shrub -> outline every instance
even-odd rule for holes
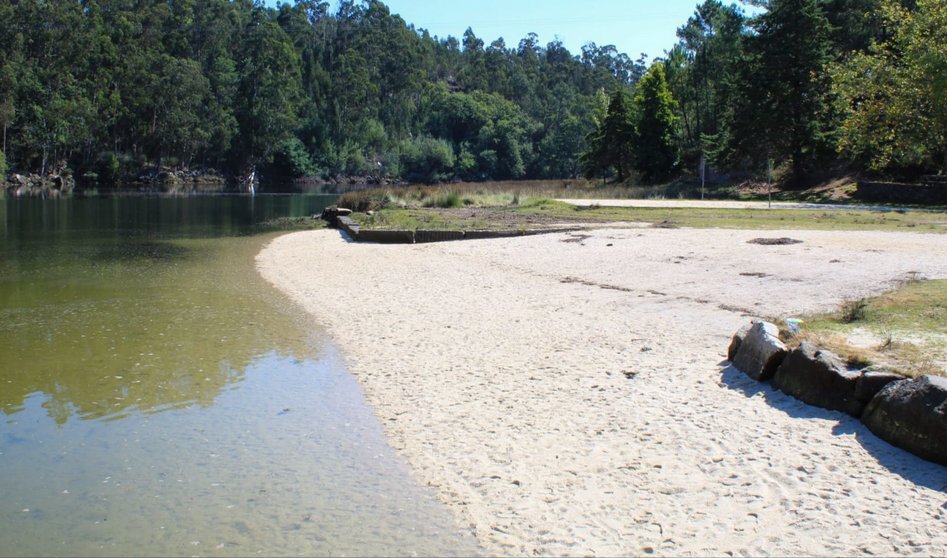
[[[294,137],[287,140],[281,144],[274,157],[273,165],[276,172],[280,175],[295,178],[306,176],[314,176],[318,174],[319,170],[312,160],[304,144],[298,139]]]
[[[91,182],[101,185],[111,187],[115,186],[119,180],[121,172],[121,163],[117,156],[111,151],[106,151],[99,154],[94,167],[94,172],[86,173],[85,178]]]
[[[351,209],[357,212],[375,211],[384,207],[388,204],[389,198],[388,193],[382,190],[374,189],[375,190],[356,191],[343,194],[337,201],[337,206]]]
[[[464,206],[464,201],[459,192],[452,190],[445,192],[439,192],[424,200],[423,207],[452,208]]]
[[[402,142],[400,159],[403,175],[408,180],[414,182],[434,183],[448,178],[452,173],[455,160],[451,144],[445,140],[424,136]]]
[[[868,303],[866,299],[862,298],[861,299],[845,301],[842,305],[841,314],[841,321],[844,323],[850,323],[864,319],[866,314]]]
[[[7,170],[6,160],[4,153],[0,150],[0,182],[4,181],[6,176]]]

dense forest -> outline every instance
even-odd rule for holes
[[[760,15],[748,18],[739,6],[706,0],[678,30],[679,42],[651,63],[590,42],[575,54],[556,41],[541,46],[533,33],[508,46],[501,37],[488,44],[470,28],[461,38],[436,37],[407,23],[378,0],[342,0],[333,13],[323,0],[298,0],[272,8],[249,0],[0,0],[0,123],[3,141],[0,172],[71,173],[83,184],[108,188],[143,173],[165,168],[212,169],[231,176],[246,176],[254,169],[272,181],[311,176],[420,181],[587,177],[660,181],[695,172],[702,157],[718,169],[752,176],[772,161],[790,181],[809,181],[826,173],[855,171],[900,176],[944,172],[947,160],[947,3],[937,0],[755,0]]]

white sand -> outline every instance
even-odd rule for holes
[[[275,239],[257,258],[264,277],[299,301],[334,337],[396,448],[406,456],[419,480],[434,485],[463,525],[470,525],[489,554],[619,555],[632,554],[915,554],[944,556],[947,551],[947,470],[880,441],[852,417],[803,404],[722,365],[731,334],[752,315],[770,316],[833,308],[843,299],[881,292],[912,271],[930,278],[947,277],[947,236],[907,233],[618,229],[587,232],[583,241],[577,232],[511,239],[391,246],[346,243],[336,231],[299,232]],[[804,244],[765,247],[745,242],[751,238],[791,236]]]

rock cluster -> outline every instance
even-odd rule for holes
[[[136,181],[140,189],[170,193],[215,193],[224,191],[227,187],[227,179],[214,170],[207,169],[174,170],[163,168],[159,171],[154,171],[138,176]]]
[[[4,186],[7,194],[17,197],[32,197],[55,198],[71,194],[75,187],[75,179],[70,175],[62,174],[43,176],[32,174],[27,175],[13,174],[5,185],[0,181],[0,185]]]
[[[947,379],[927,375],[912,379],[890,372],[874,370],[850,370],[839,357],[808,342],[804,342],[790,352],[779,339],[777,326],[770,323],[756,320],[742,328],[733,336],[728,352],[728,357],[733,366],[759,381],[771,380],[774,387],[807,403],[828,409],[841,411],[860,418],[872,432],[890,443],[931,461],[947,465]]]

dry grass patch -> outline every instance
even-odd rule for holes
[[[899,288],[876,297],[848,300],[835,312],[803,317],[805,324],[801,332],[794,334],[785,332],[793,344],[806,340],[837,353],[851,365],[859,367],[872,366],[884,367],[909,376],[928,374],[947,376],[947,280],[922,280],[915,276],[906,278]]]

